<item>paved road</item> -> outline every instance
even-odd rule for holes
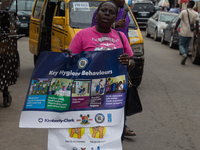
[[[141,85],[138,89],[144,109],[142,113],[129,117],[128,118],[128,126],[136,132],[138,136],[128,138],[123,142],[123,150],[200,150],[200,145],[199,141],[200,135],[200,100],[200,93],[199,91],[200,83],[199,79],[200,75],[200,66],[191,64],[191,58],[188,58],[185,67],[180,64],[181,59],[178,50],[168,48],[168,45],[163,45],[159,42],[155,42],[152,38],[147,38],[144,36],[145,50],[145,64],[143,80]],[[18,127],[20,114],[23,106],[28,86],[33,68],[33,58],[28,49],[28,36],[17,41],[21,58],[21,72],[17,84],[9,87],[9,89],[13,98],[13,104],[8,108],[4,108],[2,102],[4,98],[0,97],[0,150],[43,150],[47,149],[47,129],[21,129]],[[143,36],[145,31],[142,31]]]
[[[159,42],[155,42],[152,38],[146,38],[144,35],[144,30],[142,33],[144,38],[145,54],[145,58],[144,77],[141,85],[138,89],[140,94],[144,110],[141,114],[137,114],[134,116],[128,117],[128,124],[137,133],[136,137],[125,140],[124,145],[124,150],[188,150],[200,150],[200,144],[199,139],[200,137],[200,94],[199,90],[200,84],[200,66],[192,64],[190,56],[188,59],[185,66],[180,65],[181,57],[178,50],[174,49],[170,49],[167,45],[163,45]]]

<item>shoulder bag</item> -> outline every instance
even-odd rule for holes
[[[137,88],[133,83],[132,85],[132,81],[129,75],[128,76],[128,81],[127,92],[125,106],[125,115],[128,116],[134,115],[134,114],[142,112],[143,109],[142,106],[139,95],[137,89]],[[120,38],[123,45],[124,45],[123,40],[120,33],[117,31],[118,34]]]
[[[189,23],[190,25],[190,29],[193,33],[194,29],[194,24],[190,24],[190,19],[188,10],[187,9]]]

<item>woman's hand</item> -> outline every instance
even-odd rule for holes
[[[122,56],[121,54],[119,58],[118,58],[120,62],[124,65],[128,65],[127,66],[129,65],[129,60],[130,58],[128,54],[122,54]]]
[[[65,48],[64,51],[62,47],[60,47],[60,49],[61,51],[66,53],[67,52],[68,53],[71,58],[72,56],[72,52],[69,48]]]
[[[127,71],[130,72],[133,68],[134,70],[135,64],[133,55],[132,58],[131,56],[130,58],[128,54],[123,54],[121,55],[120,56],[118,59],[123,65],[127,65]]]

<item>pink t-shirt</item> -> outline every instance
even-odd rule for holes
[[[129,44],[129,42],[127,38],[123,32],[120,32],[121,35],[124,43],[124,47],[117,32],[115,30],[111,29],[111,32],[107,33],[101,33],[97,31],[96,30],[94,25],[93,27],[87,28],[82,30],[78,32],[72,40],[70,45],[69,48],[70,50],[71,48],[72,53],[77,54],[83,51],[94,51],[111,50],[120,48],[124,48],[124,53],[128,54],[130,58],[131,56],[132,58],[133,54],[132,50]]]

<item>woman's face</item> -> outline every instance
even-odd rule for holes
[[[110,2],[107,2],[103,4],[99,10],[99,12],[97,14],[97,21],[98,25],[99,25],[106,28],[110,28],[112,24],[113,24],[116,19],[116,8],[114,4]]]

